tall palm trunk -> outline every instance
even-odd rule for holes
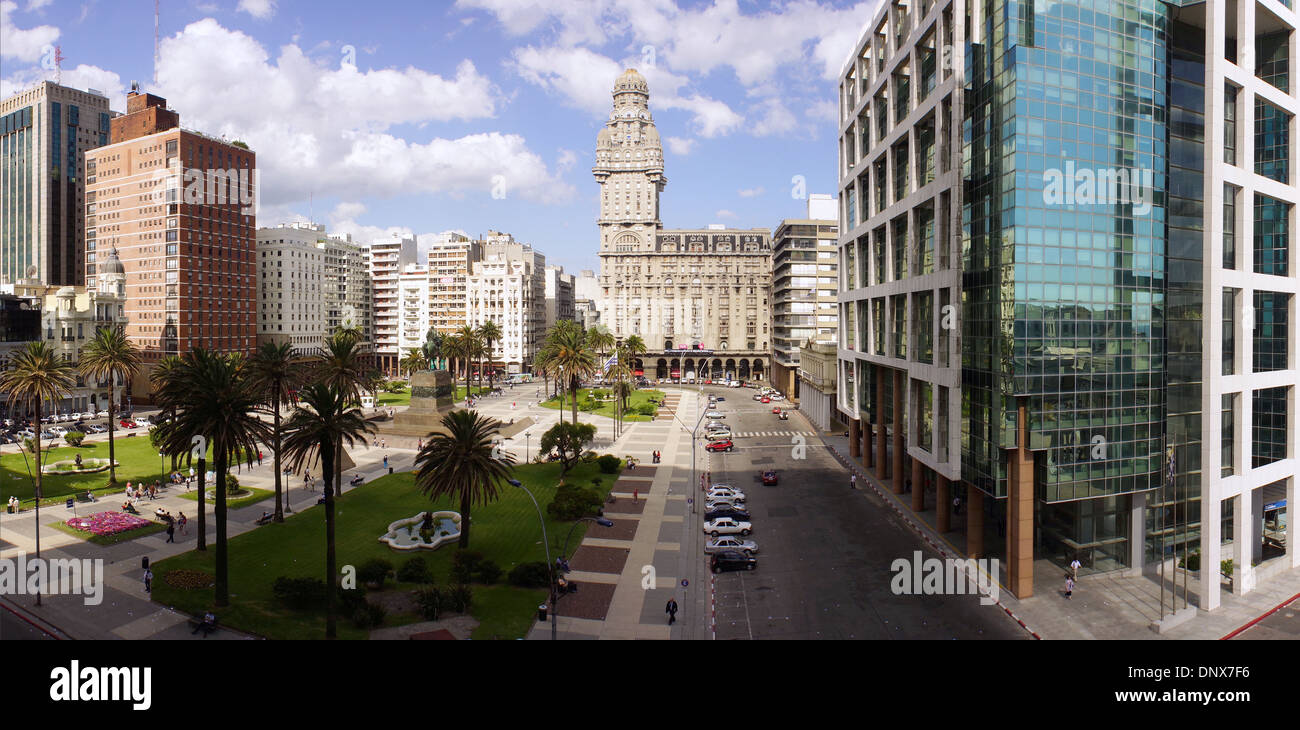
[[[331,639],[336,637],[336,616],[337,582],[335,532],[335,507],[334,492],[330,479],[323,479],[326,520],[327,560],[327,612],[326,637]],[[331,474],[334,469],[334,443],[323,439],[319,447],[322,464],[323,474]]]
[[[492,342],[490,339],[487,343],[488,365],[488,373],[487,373],[489,388],[490,392],[493,388],[493,380],[492,376],[493,362],[493,355],[494,351],[492,347]]]
[[[197,503],[197,542],[196,549],[200,551],[206,551],[206,494],[206,452],[198,458],[197,480],[198,484]]]
[[[42,474],[41,467],[41,412],[40,397],[35,399],[35,453],[34,457],[35,463],[34,488],[35,502],[35,539],[36,557],[39,565],[41,558],[40,533],[41,522],[40,517],[40,506],[42,495],[41,478]],[[41,607],[41,593],[44,589],[43,585],[36,593],[36,605]]]
[[[572,397],[572,402],[571,406],[572,410],[572,423],[576,425],[578,408],[577,398],[580,381],[576,375],[570,375],[570,393]]]
[[[215,604],[219,607],[227,606],[229,602],[227,536],[226,476],[228,468],[228,457],[222,445],[214,445],[215,473],[215,505],[214,509],[216,521],[215,586]]]
[[[116,484],[115,471],[115,446],[114,441],[115,419],[115,376],[110,374],[108,414],[108,438],[110,470],[109,486]]]
[[[462,516],[460,530],[460,535],[458,545],[459,549],[467,549],[469,545],[470,517],[470,511],[471,505],[470,494],[467,489],[461,494],[460,511]]]
[[[281,464],[281,419],[279,394],[280,383],[276,383],[272,398],[274,411],[274,432],[273,457],[275,504],[274,521],[279,522],[284,522]]]

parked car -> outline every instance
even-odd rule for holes
[[[716,410],[710,410],[705,412],[705,416],[707,419],[716,420],[725,419],[725,415],[721,412]]]
[[[742,536],[748,536],[752,531],[752,527],[751,523],[723,517],[704,523],[704,532],[713,536],[717,537],[723,534],[738,534]]]
[[[94,434],[105,433],[108,429],[104,426],[96,424],[93,424],[86,427],[87,429],[86,433]]]
[[[123,419],[119,421],[119,425],[121,428],[128,429],[135,428],[136,426],[135,422],[131,420],[127,419]]]
[[[134,420],[138,427],[150,427],[154,425],[152,419],[148,416],[143,416]]]
[[[107,418],[109,414],[107,410],[99,410],[95,415],[95,417],[100,418]]]
[[[761,475],[763,485],[772,486],[778,484],[778,478],[776,470],[766,470]]]
[[[713,512],[719,510],[731,509],[738,510],[744,510],[745,504],[728,499],[720,499],[709,499],[705,504],[705,508],[706,512]]]
[[[706,451],[717,452],[731,452],[734,448],[733,442],[729,439],[718,441],[710,441],[705,447]]]
[[[763,396],[759,401],[764,404],[768,404],[772,401],[771,400],[768,396]]]
[[[68,429],[64,427],[60,426],[52,426],[48,431],[60,437],[67,433]]]
[[[779,420],[789,420],[789,415],[787,412],[783,411],[779,414]]]
[[[707,490],[706,495],[706,499],[729,499],[738,502],[745,502],[745,495],[742,491],[726,486],[714,485]]]
[[[739,570],[754,570],[758,564],[756,559],[741,552],[729,550],[712,555],[710,559],[710,569],[715,573]]]
[[[47,430],[42,432],[41,437],[44,440],[55,440],[61,437],[57,434]]]
[[[750,521],[750,515],[747,510],[740,507],[733,507],[720,507],[713,509],[706,508],[704,517],[705,521],[711,521],[720,518],[731,518],[740,521]]]
[[[773,414],[779,415],[783,413],[782,409],[778,406],[773,408],[772,411]]]
[[[727,424],[716,421],[710,421],[705,427],[706,432],[710,431],[725,430],[723,429],[729,430],[729,426]]]
[[[714,399],[718,402],[723,402],[727,399],[723,396],[715,396]]]
[[[752,400],[757,401],[759,401],[763,399],[763,395],[756,393],[752,396]]]
[[[758,551],[758,547],[754,541],[729,535],[725,535],[707,540],[704,550],[705,554],[711,554],[731,550],[741,552],[748,556]]]

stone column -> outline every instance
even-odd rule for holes
[[[912,494],[911,507],[913,512],[919,514],[925,510],[925,497],[924,478],[926,467],[920,460],[913,457],[911,458],[912,466]]]
[[[857,459],[861,456],[861,423],[860,419],[854,419],[850,421],[850,430],[849,443],[850,457]]]
[[[875,369],[876,379],[876,396],[877,412],[876,435],[877,440],[876,475],[882,482],[889,478],[889,472],[886,415],[886,407],[884,393],[884,380],[887,376],[888,369],[883,366],[876,365]]]
[[[873,443],[873,426],[871,422],[864,417],[861,423],[860,447],[864,460],[864,464],[869,468],[875,467],[876,462]]]
[[[907,477],[905,464],[906,454],[906,439],[907,423],[904,413],[904,400],[906,380],[906,373],[901,370],[894,370],[893,412],[891,418],[893,429],[893,494],[902,494]]]
[[[979,558],[983,555],[984,501],[984,493],[967,484],[967,498],[965,506],[967,510],[967,536],[966,551],[969,558]]]
[[[951,531],[951,497],[949,491],[949,480],[944,476],[936,472],[936,529],[941,533]]]
[[[1018,599],[1033,596],[1033,556],[1034,465],[1032,453],[1028,449],[1027,414],[1026,407],[1021,403],[1018,408],[1018,447],[1005,451],[1008,462],[1007,540],[1008,588]]]

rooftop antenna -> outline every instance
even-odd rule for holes
[[[55,83],[61,85],[61,65],[64,58],[61,52],[61,46],[55,46],[55,55],[54,59],[56,66]]]
[[[159,0],[155,0],[155,30],[154,69],[153,85],[156,91],[158,85],[158,72],[160,63],[159,22]]]

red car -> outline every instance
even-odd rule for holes
[[[768,470],[762,473],[762,483],[767,486],[778,485],[778,478],[777,473],[773,470]]]
[[[124,419],[119,422],[119,427],[128,429],[137,427],[134,421]]]
[[[770,398],[765,396],[763,397],[762,397],[760,402],[766,404],[771,402]]]
[[[775,407],[771,410],[773,414],[779,415],[782,413],[782,409],[779,407]]]
[[[728,440],[710,442],[706,446],[706,451],[721,452],[729,452],[733,451],[734,445],[732,441]]]

